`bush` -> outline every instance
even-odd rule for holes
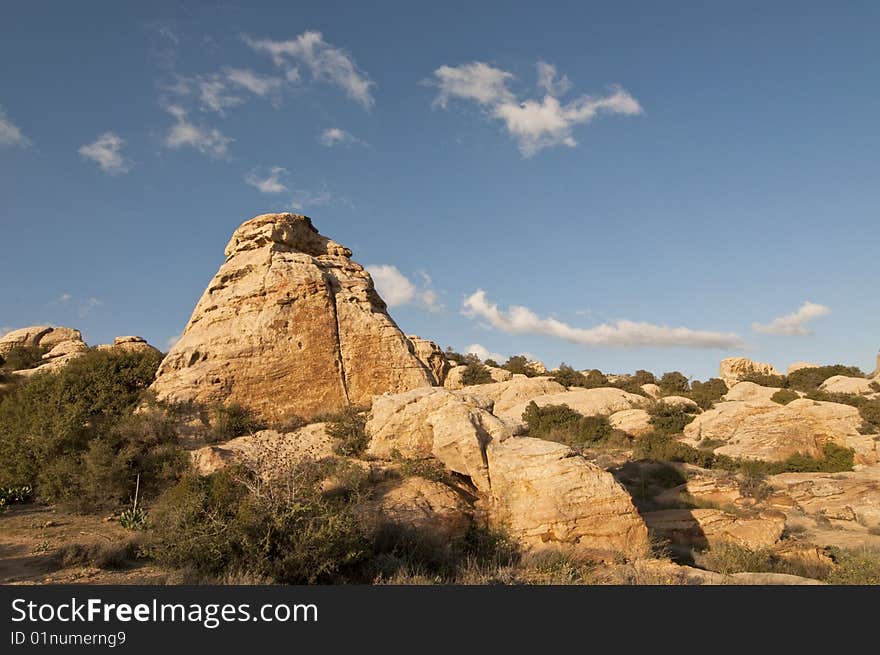
[[[791,402],[800,398],[799,394],[788,389],[780,389],[771,396],[771,400],[782,405],[786,405]]]
[[[688,378],[678,371],[664,373],[658,384],[662,391],[668,395],[688,393],[690,386]]]
[[[653,432],[636,439],[634,453],[636,458],[673,462],[681,462],[693,464],[706,468],[710,468],[714,460],[712,453],[699,450],[676,440],[670,433]]]
[[[609,383],[607,378],[599,369],[592,369],[585,374],[586,380],[584,386],[587,388],[593,388],[606,387]]]
[[[369,438],[365,430],[366,418],[357,408],[350,407],[337,414],[323,419],[329,423],[326,430],[328,435],[338,441],[334,446],[334,452],[339,455],[353,457],[362,455],[369,444]]]
[[[834,564],[830,573],[825,580],[831,584],[846,585],[880,585],[880,550],[867,548],[852,550],[846,550],[834,548],[831,553]]]
[[[241,468],[226,469],[204,478],[186,477],[179,484],[165,492],[152,509],[153,527],[147,551],[160,563],[177,567],[190,567],[204,574],[247,573],[267,578],[277,583],[296,584],[337,581],[371,554],[369,541],[349,505],[343,500],[325,498],[320,492],[320,480],[304,465],[295,468],[283,479],[273,483],[263,483]]]
[[[266,428],[265,424],[256,418],[251,410],[237,403],[231,403],[227,405],[218,404],[211,408],[209,421],[213,434],[213,441],[224,441],[256,432]]]
[[[466,356],[459,353],[450,347],[447,347],[445,353],[447,360],[451,362],[455,362],[460,365],[464,365],[468,363]]]
[[[469,360],[462,375],[461,379],[463,386],[468,386],[491,383],[493,380],[488,368],[479,361],[476,357],[469,358]]]
[[[691,390],[689,397],[696,402],[701,409],[709,409],[729,391],[725,382],[718,378],[712,378],[704,382],[698,381],[694,381],[691,386]]]
[[[875,392],[880,393],[880,381],[873,381],[869,383],[869,387]]]
[[[694,420],[695,417],[684,408],[665,403],[661,400],[651,406],[648,410],[650,418],[650,422],[656,432],[670,435],[682,433],[684,427]]]
[[[788,385],[788,381],[785,376],[768,374],[752,373],[743,377],[740,381],[745,382],[751,382],[765,387],[776,388],[786,388]]]
[[[640,386],[646,384],[656,384],[656,378],[653,373],[645,370],[640,369],[635,372],[632,377],[633,381]]]
[[[503,368],[514,374],[522,374],[532,378],[538,374],[529,364],[528,358],[522,355],[517,355],[509,358],[502,367]]]
[[[862,419],[867,423],[880,428],[880,399],[874,399],[864,402],[859,408],[859,412]]]
[[[578,448],[604,441],[610,438],[614,432],[606,416],[584,416],[564,404],[560,405],[548,405],[540,407],[534,402],[530,402],[522,416],[523,420],[528,426],[529,435],[533,437],[563,443],[572,447]]]
[[[42,348],[34,346],[16,346],[10,350],[0,358],[0,366],[7,371],[14,371],[34,368],[42,363],[42,356],[49,350],[46,348]]]
[[[558,369],[553,372],[552,379],[565,387],[587,387],[587,380],[583,373],[576,370],[565,363],[561,363]]]

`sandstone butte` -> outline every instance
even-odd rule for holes
[[[293,415],[309,418],[352,405],[368,405],[375,394],[401,392],[437,384],[433,374],[417,356],[414,347],[388,314],[369,274],[351,258],[351,250],[320,234],[307,216],[286,213],[259,215],[237,228],[225,249],[225,260],[198,302],[181,338],[162,361],[152,388],[160,399],[185,402],[241,404],[265,420],[282,420]]]

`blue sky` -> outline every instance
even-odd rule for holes
[[[354,249],[356,260],[370,267],[401,328],[463,351],[473,344],[503,355],[529,352],[545,361],[613,371],[678,369],[702,379],[715,374],[720,358],[742,354],[783,367],[796,360],[849,363],[871,370],[880,340],[876,279],[880,197],[880,81],[880,6],[875,3],[464,3],[75,3],[6,2],[0,32],[0,329],[42,323],[78,326],[91,344],[135,333],[162,347],[181,331],[203,289],[222,261],[224,245],[237,225],[260,212],[294,210],[311,216],[319,230]]]

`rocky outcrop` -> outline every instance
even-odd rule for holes
[[[262,430],[250,435],[241,436],[218,445],[209,445],[189,452],[194,468],[201,475],[208,475],[231,465],[241,464],[266,474],[283,473],[299,462],[306,460],[317,460],[333,455],[334,440],[326,432],[326,423],[314,423],[292,432],[280,432],[273,430]]]
[[[662,391],[658,384],[651,383],[646,383],[640,387],[647,395],[654,399],[658,398],[662,396]]]
[[[89,351],[88,345],[83,341],[80,331],[65,327],[39,326],[32,326],[10,332],[0,338],[0,356],[7,354],[14,349],[20,347],[37,348],[44,352],[41,357],[42,362],[36,367],[14,371],[19,377],[29,377],[39,373],[56,371],[62,368],[69,362]]]
[[[665,396],[658,399],[658,402],[673,408],[681,409],[687,412],[694,412],[699,411],[699,405],[691,399],[686,397],[673,395],[671,396]]]
[[[433,377],[414,353],[412,345],[387,313],[368,273],[351,259],[351,251],[317,232],[308,217],[294,214],[265,214],[245,222],[236,230],[225,249],[226,259],[198,302],[181,338],[162,362],[152,388],[161,400],[209,403],[240,403],[267,420],[280,420],[293,415],[308,417],[354,405],[368,404],[374,395],[431,386]]]
[[[781,537],[785,526],[785,516],[781,512],[768,510],[752,517],[742,517],[717,509],[673,509],[644,513],[644,521],[655,536],[670,543],[671,547],[681,547],[700,550],[727,543],[733,543],[752,549],[771,547],[777,543]]]
[[[117,352],[146,352],[161,353],[158,349],[151,345],[144,339],[138,336],[120,336],[115,338],[113,344],[106,344],[98,345],[95,349]]]
[[[876,466],[849,473],[830,474],[826,473],[788,473],[771,476],[769,482],[773,488],[788,495],[795,503],[798,510],[806,514],[841,521],[857,523],[870,529],[880,528],[880,470]]]
[[[864,378],[837,375],[827,378],[820,386],[820,390],[830,393],[852,394],[865,395],[874,393],[875,389],[871,385],[873,380]]]
[[[821,365],[813,363],[803,361],[799,361],[790,365],[787,370],[787,374],[790,374],[798,370],[809,368],[819,368]]]
[[[855,449],[857,461],[869,463],[877,459],[876,442],[858,433],[862,420],[857,409],[848,405],[800,399],[782,406],[770,401],[738,401],[717,403],[714,408],[699,415],[684,430],[685,442],[696,445],[703,439],[725,442],[714,451],[728,456],[773,461],[783,460],[798,452],[821,459],[825,444],[830,442]]]
[[[462,381],[464,374],[468,366],[457,366],[449,370],[443,385],[446,389],[453,390],[467,389],[468,388]],[[490,366],[484,366],[490,375],[493,382],[503,382],[513,379],[513,374],[509,371],[503,369]],[[474,387],[479,385],[470,385]]]
[[[607,472],[591,464],[562,444],[532,438],[514,437],[501,442],[491,441],[486,450],[492,489],[488,501],[490,522],[504,529],[534,550],[553,549],[569,549],[601,555],[619,553],[635,558],[648,550],[648,532],[627,491]]]
[[[731,387],[727,394],[723,398],[724,401],[746,401],[761,402],[769,404],[775,402],[771,400],[772,396],[779,391],[781,391],[781,388],[775,387],[766,387],[750,382],[739,382]]]
[[[371,455],[387,459],[397,454],[407,458],[436,457],[450,470],[470,477],[477,489],[489,490],[489,479],[485,453],[485,445],[493,439],[503,440],[512,434],[511,429],[491,413],[492,403],[483,397],[455,394],[443,388],[416,389],[402,394],[379,396],[375,400],[365,429],[372,439],[368,451]]]
[[[442,350],[435,342],[413,335],[407,335],[408,340],[412,343],[415,355],[432,374],[434,378],[435,385],[442,386],[450,369],[450,363]]]
[[[559,405],[564,404],[585,416],[600,415],[609,415],[623,410],[646,407],[651,401],[647,398],[615,388],[571,388],[569,390],[527,398],[504,407],[496,406],[494,413],[501,418],[513,423],[521,422],[522,415],[529,403],[533,401],[540,407],[548,405]]]
[[[749,375],[780,375],[777,369],[769,363],[757,362],[744,357],[731,357],[721,361],[719,368],[719,377],[727,384],[729,388]]]
[[[630,409],[620,411],[613,414],[609,417],[609,422],[613,428],[620,430],[636,437],[645,435],[653,431],[653,427],[649,413],[645,410],[641,409]]]

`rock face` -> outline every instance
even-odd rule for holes
[[[825,444],[831,442],[856,449],[856,459],[869,463],[876,460],[876,443],[858,432],[862,420],[857,409],[848,405],[800,399],[784,405],[762,400],[717,403],[714,408],[699,415],[684,429],[685,441],[696,446],[701,439],[721,440],[725,443],[714,451],[728,456],[773,461],[783,460],[797,452],[821,458]]]
[[[502,442],[491,442],[486,449],[491,480],[489,522],[504,528],[534,549],[570,547],[576,550],[618,552],[634,557],[645,553],[648,548],[648,533],[627,492],[609,473],[591,464],[562,444],[531,438],[514,437]]]
[[[536,396],[505,407],[495,407],[495,414],[508,421],[519,422],[529,402],[534,401],[539,407],[566,404],[572,409],[586,416],[599,415],[608,415],[624,410],[646,407],[651,401],[647,398],[615,388],[572,388],[566,391]]]
[[[368,404],[375,394],[403,391],[432,385],[432,375],[413,352],[413,346],[388,315],[368,273],[351,259],[351,250],[319,234],[307,217],[294,214],[265,214],[245,222],[235,231],[225,250],[226,259],[200,299],[181,338],[163,360],[152,388],[161,400],[243,404],[264,419],[277,420],[293,415],[310,417],[352,405]]]
[[[777,543],[781,537],[785,526],[785,516],[780,512],[769,510],[753,517],[742,518],[718,509],[673,509],[646,513],[643,518],[654,535],[670,542],[672,546],[701,549],[709,548],[724,543],[733,543],[754,549],[770,547]]]
[[[462,381],[462,377],[468,367],[464,366],[456,366],[450,370],[444,381],[443,387],[452,390],[466,389],[467,388]],[[501,382],[513,379],[513,374],[504,369],[489,366],[485,366],[494,382]]]
[[[160,353],[158,349],[151,345],[144,339],[138,336],[120,336],[115,338],[113,344],[106,344],[98,345],[95,349],[104,350],[119,352],[153,352]]]
[[[745,377],[753,374],[770,375],[781,375],[773,365],[761,362],[756,362],[750,359],[742,357],[731,357],[721,361],[719,368],[719,376],[730,388]]]
[[[643,436],[653,431],[653,427],[650,421],[651,417],[647,411],[642,409],[630,409],[614,413],[609,417],[609,421],[612,427],[623,431],[636,437]]]
[[[772,396],[782,388],[766,387],[750,382],[739,382],[731,387],[729,391],[722,399],[726,401],[754,401],[770,403],[775,401],[771,400]]]
[[[769,480],[772,487],[785,493],[791,497],[800,511],[812,515],[820,515],[830,519],[856,522],[870,528],[880,528],[880,470],[876,467],[867,467],[861,471],[837,474],[817,473],[788,473],[772,476]]]
[[[442,386],[450,369],[450,364],[441,348],[435,342],[413,335],[407,335],[408,340],[412,343],[415,354],[422,363],[432,374],[436,385]]]
[[[820,386],[820,390],[832,393],[855,394],[870,394],[875,391],[871,386],[872,380],[864,378],[853,377],[838,375],[826,379]]]
[[[33,368],[14,371],[18,376],[29,377],[38,373],[58,370],[75,358],[80,356],[89,350],[88,345],[83,341],[80,331],[65,327],[39,326],[34,326],[12,331],[0,338],[0,355],[3,355],[18,347],[38,348],[47,350],[42,356],[43,363]]]
[[[790,374],[798,370],[809,368],[817,368],[821,365],[813,363],[802,361],[798,361],[790,365],[787,370],[787,374]]]

